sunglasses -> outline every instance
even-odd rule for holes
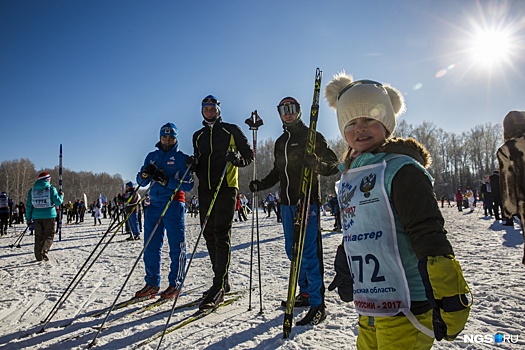
[[[208,104],[215,104],[219,106],[220,106],[220,102],[218,100],[211,98],[205,98],[202,102],[203,105]]]
[[[384,86],[380,83],[372,80],[359,80],[351,83],[338,93],[337,100],[339,100],[342,95],[348,90],[355,86],[359,85],[368,84],[375,85],[379,87],[383,87]]]
[[[284,116],[288,114],[293,114],[298,113],[299,109],[299,105],[295,103],[291,102],[286,102],[276,107],[277,108],[280,115],[280,116]]]

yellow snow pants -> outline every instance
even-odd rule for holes
[[[407,317],[403,316],[379,317],[371,317],[360,315],[358,325],[357,350],[426,350],[431,349],[434,339],[429,337],[415,328]],[[432,309],[428,312],[415,316],[422,324],[432,330]]]

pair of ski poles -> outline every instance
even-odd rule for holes
[[[16,246],[17,248],[21,248],[21,242],[26,233],[31,226],[31,232],[33,229],[33,223],[29,223],[31,224],[28,224],[24,231],[19,234],[13,244],[10,244],[9,247],[12,248]]]
[[[115,227],[116,219],[113,220],[104,234],[94,248],[84,263],[61,296],[45,319],[40,323],[43,323],[42,328],[37,332],[40,333],[44,332],[48,324],[58,311],[63,304],[69,297],[91,268],[115,236],[116,234],[134,212],[140,203],[140,200],[133,208],[126,218]],[[108,235],[114,228],[114,230],[108,241],[104,244],[97,255],[94,255]],[[134,196],[135,191],[128,199],[127,203],[129,203]],[[138,189],[144,180],[143,180],[136,189]],[[150,190],[148,189],[146,193]],[[91,260],[91,263],[88,265]]]

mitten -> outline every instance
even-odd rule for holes
[[[240,157],[237,152],[236,152],[231,151],[226,154],[226,161],[231,163],[231,164],[235,166],[239,166],[241,162]]]
[[[435,337],[438,341],[443,339],[453,341],[464,328],[468,318],[472,300],[469,302],[467,295],[470,294],[472,298],[471,292],[463,276],[459,262],[451,255],[446,256],[429,256],[420,260],[418,266],[425,288],[426,295],[433,308],[433,325]]]
[[[258,192],[258,188],[260,187],[261,183],[259,180],[252,180],[249,184],[249,188],[252,193],[257,192]]]
[[[334,266],[336,273],[336,275],[334,279],[328,287],[328,291],[333,291],[336,287],[341,300],[348,302],[353,301],[353,280],[352,275],[349,268],[345,251],[343,245],[339,245],[337,249],[336,256],[334,262]]]
[[[165,186],[167,185],[169,180],[165,173],[161,170],[163,169],[157,169],[153,175],[152,179],[156,182],[163,186]]]
[[[148,178],[154,174],[157,168],[155,164],[151,163],[150,163],[142,170],[141,175],[140,175],[142,179],[144,179]]]

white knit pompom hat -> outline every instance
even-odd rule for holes
[[[347,75],[344,71],[335,75],[333,80],[325,87],[324,95],[330,107],[336,109],[339,129],[344,140],[345,134],[344,130],[347,124],[354,119],[366,117],[377,120],[383,124],[390,135],[393,133],[396,127],[396,118],[405,111],[405,105],[403,96],[399,91],[389,85],[367,80],[354,81],[351,75]]]

